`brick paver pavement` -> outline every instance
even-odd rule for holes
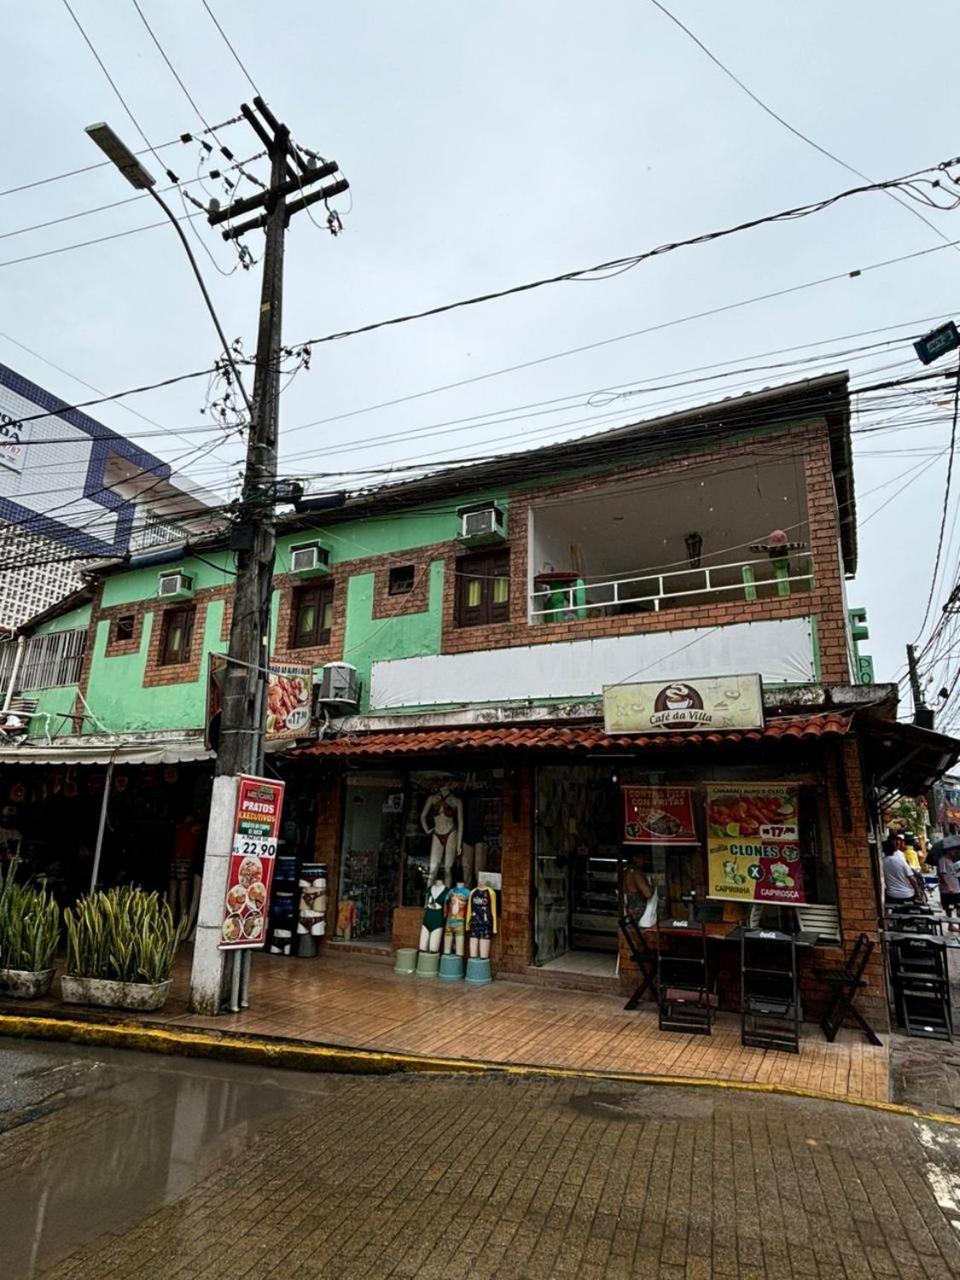
[[[331,1077],[318,1078],[287,1114],[235,1139],[183,1195],[111,1234],[92,1241],[42,1273],[43,1280],[261,1280],[464,1280],[478,1276],[514,1280],[618,1280],[633,1276],[677,1279],[948,1280],[960,1274],[960,1130],[863,1108],[723,1090],[489,1077]],[[14,1181],[59,1150],[66,1169],[95,1128],[117,1125],[117,1177],[138,1151],[122,1138],[131,1102],[115,1091],[0,1133],[0,1204]]]

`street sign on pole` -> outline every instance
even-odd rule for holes
[[[951,320],[929,332],[914,343],[915,350],[920,360],[924,365],[928,365],[944,355],[960,347],[960,334],[955,323]]]

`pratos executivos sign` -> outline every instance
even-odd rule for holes
[[[762,680],[756,673],[605,686],[603,693],[605,729],[608,734],[650,734],[763,728]]]

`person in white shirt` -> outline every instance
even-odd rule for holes
[[[883,869],[886,906],[902,906],[915,901],[920,902],[924,900],[924,888],[921,876],[910,867],[901,849],[897,847],[894,841],[888,841],[884,851]]]

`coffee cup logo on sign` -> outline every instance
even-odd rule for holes
[[[712,717],[710,712],[704,710],[703,700],[699,692],[690,684],[675,682],[664,687],[657,695],[654,702],[654,711],[650,718],[652,725],[669,725],[676,728],[691,728],[710,723]]]

